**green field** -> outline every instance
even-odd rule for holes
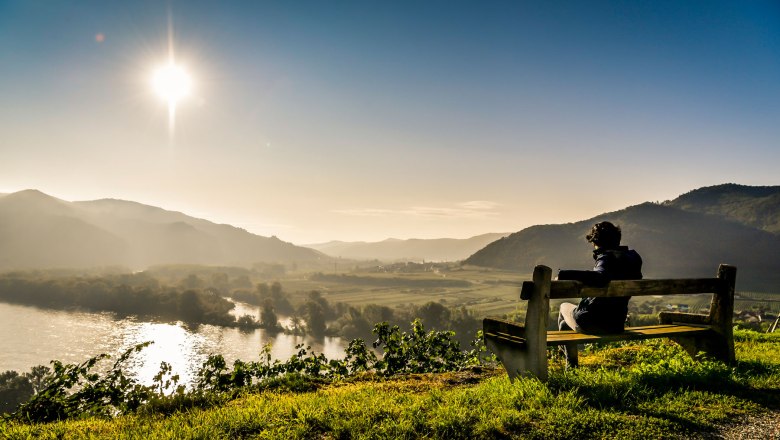
[[[330,303],[342,302],[355,306],[375,304],[391,307],[408,304],[421,305],[431,301],[439,302],[451,307],[459,307],[464,306],[479,316],[501,315],[517,311],[519,306],[519,291],[522,281],[530,278],[530,274],[521,274],[506,271],[479,269],[458,269],[448,271],[415,273],[384,273],[352,272],[337,276],[338,280],[314,280],[312,274],[289,275],[279,279],[285,290],[292,299],[303,298],[308,291],[319,290]],[[463,286],[448,286],[452,280],[464,281]],[[369,284],[369,279],[375,281]]]
[[[431,301],[439,302],[449,307],[457,308],[464,306],[478,317],[513,314],[520,316],[524,313],[525,305],[519,298],[519,292],[522,281],[531,279],[531,274],[508,271],[451,265],[443,265],[448,269],[435,272],[409,273],[398,272],[388,273],[375,273],[362,270],[327,275],[325,280],[316,280],[312,273],[290,274],[278,279],[293,301],[304,299],[307,292],[317,289],[331,303],[343,302],[356,307],[375,304],[391,307],[410,305],[421,305]],[[656,297],[650,296],[632,298],[630,305],[634,313],[655,314],[662,310],[673,309],[699,313],[709,308],[711,294]],[[738,312],[759,309],[776,314],[780,311],[780,293],[744,292],[737,291],[734,310]],[[448,286],[452,280],[464,281],[467,285],[462,286]],[[551,310],[555,311],[560,301],[552,301]]]

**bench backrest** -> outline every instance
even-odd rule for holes
[[[729,291],[729,283],[727,279],[721,278],[698,278],[696,279],[656,279],[612,281],[605,287],[598,287],[588,286],[578,281],[550,281],[549,299],[555,299],[594,297],[615,297],[661,295],[671,295],[713,293],[717,294]],[[525,281],[522,286],[520,299],[529,300],[534,293],[534,281]]]

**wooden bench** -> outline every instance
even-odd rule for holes
[[[656,279],[613,281],[603,288],[587,286],[577,281],[553,281],[551,268],[544,266],[536,266],[533,273],[533,280],[523,282],[520,299],[528,301],[525,324],[494,318],[485,318],[483,322],[484,340],[488,349],[497,355],[513,381],[517,376],[531,376],[547,381],[547,347],[561,345],[571,342],[582,343],[608,342],[666,337],[678,343],[692,356],[701,353],[730,364],[735,359],[733,341],[732,317],[733,313],[736,267],[720,264],[715,278],[685,279]],[[627,327],[622,334],[586,334],[573,331],[547,331],[551,299],[594,297],[613,297],[659,295],[683,295],[713,293],[709,315],[677,312],[660,312],[659,317],[660,325],[636,327]]]

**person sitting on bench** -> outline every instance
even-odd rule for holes
[[[604,287],[612,280],[626,280],[641,279],[642,259],[636,251],[620,245],[621,237],[621,228],[609,222],[605,221],[595,224],[586,236],[586,240],[594,246],[593,255],[595,265],[593,270],[559,270],[557,280],[575,280],[594,287]],[[630,297],[600,297],[596,298],[586,297],[577,305],[566,303],[561,303],[558,321],[559,330],[573,330],[580,332],[597,334],[623,332]],[[578,355],[576,343],[568,343],[563,347],[569,367],[578,366]]]

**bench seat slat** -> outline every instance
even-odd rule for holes
[[[507,334],[505,333],[484,333],[485,337],[496,339],[509,344],[521,346],[525,346],[526,342],[525,338]]]
[[[679,325],[672,324],[670,325],[660,325],[626,328],[623,333],[594,335],[590,334],[578,333],[570,330],[564,331],[551,331],[547,333],[547,345],[561,345],[569,342],[584,343],[607,342],[630,340],[638,340],[679,335],[692,334],[711,332],[711,327],[707,326]]]
[[[547,336],[547,346],[553,346],[573,342],[580,344],[586,343],[607,342],[630,340],[639,340],[670,336],[705,333],[714,331],[710,326],[665,324],[649,326],[633,327],[626,328],[623,333],[615,334],[602,334],[598,335],[579,333],[571,330],[561,331],[548,331]],[[499,331],[485,332],[485,336],[497,339],[510,344],[524,345],[526,341],[523,337]]]

